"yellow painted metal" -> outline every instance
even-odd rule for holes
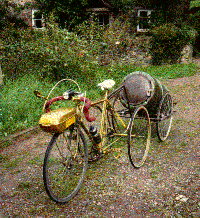
[[[126,124],[125,123],[118,113],[116,112],[115,111],[115,115],[120,122],[123,127],[126,128],[127,128]]]
[[[128,136],[128,134],[126,133],[114,133],[113,136]]]
[[[42,115],[39,121],[39,124],[42,129],[47,132],[52,132],[54,133],[59,132],[57,133],[62,132],[68,127],[74,123],[75,123],[76,119],[75,114],[76,114],[76,110],[73,108],[58,108],[60,109],[53,110],[50,112],[46,113]]]

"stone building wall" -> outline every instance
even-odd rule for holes
[[[188,63],[192,61],[193,53],[193,46],[191,45],[186,45],[183,49],[182,53],[181,62],[184,63]]]
[[[138,36],[133,39],[133,44],[129,49],[128,47],[125,56],[123,53],[119,58],[118,56],[120,63],[139,65],[137,66],[146,66],[151,64],[152,62],[152,57],[150,54],[150,41],[151,37],[149,36],[141,35],[143,36]],[[179,61],[179,63],[188,63],[192,62],[193,58],[193,46],[191,45],[186,45],[183,49],[181,57]],[[106,61],[104,57],[104,62],[110,63],[108,61],[108,57],[106,57]],[[113,58],[114,61],[116,58],[116,52]]]

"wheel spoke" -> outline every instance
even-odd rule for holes
[[[161,101],[158,112],[157,119],[157,130],[158,138],[162,141],[166,140],[170,132],[172,121],[172,110],[173,106],[172,99],[169,93],[166,93],[162,100]]]
[[[134,113],[131,119],[130,128],[129,126],[128,149],[128,153],[131,164],[136,168],[137,168],[141,167],[144,163],[147,157],[147,156],[150,146],[151,128],[149,115],[147,110],[145,107],[141,106],[142,107],[137,108]]]
[[[85,145],[85,140],[83,134],[76,128],[72,128],[74,129],[67,130],[62,134],[55,134],[52,139],[47,149],[45,156],[43,171],[43,175],[45,188],[47,192],[51,199],[57,202],[64,203],[68,201],[77,193],[80,188],[82,182],[87,168],[87,151]],[[82,150],[78,149],[82,146]]]

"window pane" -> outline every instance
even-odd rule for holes
[[[148,19],[142,18],[141,17],[139,24],[139,28],[142,29],[148,29],[149,28],[149,24]]]
[[[98,21],[99,25],[102,25],[100,26],[105,25],[109,24],[109,14],[99,14],[98,17]]]
[[[34,12],[34,19],[42,19],[42,13],[38,11]]]
[[[140,31],[145,31],[149,29],[150,27],[150,20],[151,10],[139,10],[138,13],[139,23],[137,29]]]
[[[140,11],[140,17],[148,17],[148,12],[146,11]]]
[[[104,25],[110,24],[109,23],[109,16],[110,15],[106,14],[104,16]]]
[[[42,28],[42,21],[40,20],[35,20],[35,26],[38,28]]]
[[[99,25],[104,25],[104,17],[101,13],[98,17]]]

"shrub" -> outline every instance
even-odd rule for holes
[[[193,43],[194,39],[196,35],[196,31],[188,26],[184,26],[180,28],[176,26],[173,24],[166,24],[152,29],[151,33],[152,33],[151,47],[150,51],[152,55],[152,60],[153,64],[170,63],[170,64],[175,63],[180,59],[181,53],[182,50],[185,45]]]
[[[2,70],[6,77],[14,79],[27,74],[34,74],[43,77],[48,77],[53,80],[57,80],[68,77],[75,79],[79,78],[79,80],[87,78],[91,81],[95,81],[97,77],[96,70],[97,66],[109,60],[109,63],[118,60],[121,56],[126,55],[127,50],[131,47],[133,42],[132,38],[128,32],[129,25],[126,19],[118,18],[111,26],[106,29],[98,25],[94,20],[90,20],[77,27],[77,33],[70,32],[65,29],[61,29],[51,20],[46,29],[38,31],[36,30],[22,30],[10,29],[1,33],[2,43],[0,49],[3,55],[1,59],[2,63]]]
[[[195,42],[194,47],[194,54],[196,55],[200,55],[200,24],[199,20],[200,16],[200,10],[196,10],[196,12],[192,14],[190,14],[190,24],[198,33],[198,35]]]
[[[110,59],[116,60],[118,57],[122,57],[127,54],[127,53],[132,46],[133,42],[133,39],[134,35],[131,35],[130,32],[131,28],[131,24],[129,21],[129,17],[127,16],[121,16],[117,18],[116,18],[113,23],[111,23],[104,33],[103,36],[103,40],[106,46],[104,46],[104,53],[108,55],[110,55]]]
[[[0,15],[1,13],[0,20],[0,29],[1,31],[5,28],[9,26],[15,26],[17,28],[21,27],[25,27],[27,26],[23,20],[23,19],[20,18],[20,15],[22,8],[19,4],[15,3],[15,1],[3,0],[4,1],[0,1]]]
[[[67,77],[83,79],[87,75],[88,77],[95,78],[95,74],[88,76],[88,70],[92,60],[92,55],[87,42],[81,39],[75,33],[70,33],[64,29],[59,29],[55,24],[49,24],[47,29],[41,31],[33,30],[23,30],[19,31],[17,30],[9,31],[11,35],[9,38],[7,32],[5,32],[2,38],[2,45],[0,49],[3,55],[1,59],[2,65],[2,70],[6,77],[13,78],[27,74],[32,74],[39,75],[42,77],[48,77],[56,80]],[[14,35],[18,39],[14,41]]]
[[[93,59],[97,61],[101,65],[106,65],[114,62],[115,61],[119,61],[119,58],[125,56],[132,46],[133,42],[134,34],[130,35],[131,25],[130,21],[129,16],[122,16],[116,17],[114,21],[107,26],[101,27],[96,21],[94,15],[90,20],[86,21],[77,27],[76,30],[78,34],[81,39],[86,40],[90,49],[94,53],[90,53],[93,57]]]

